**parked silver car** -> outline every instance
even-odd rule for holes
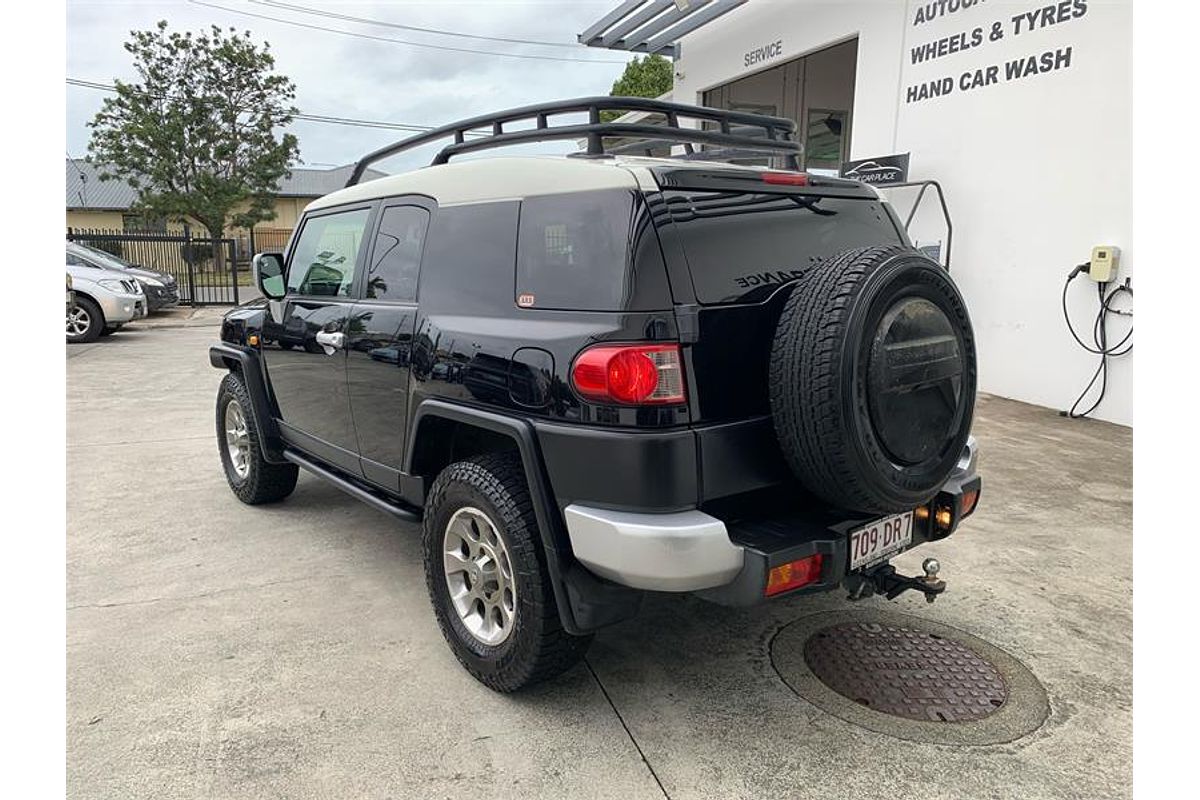
[[[104,251],[69,240],[66,244],[66,256],[68,265],[76,263],[124,271],[127,278],[131,277],[137,280],[146,296],[147,312],[152,313],[166,307],[178,305],[179,299],[177,283],[175,277],[167,273],[146,268]]]
[[[123,272],[93,265],[67,262],[66,271],[69,276],[76,303],[66,313],[66,337],[68,343],[92,342],[102,335],[113,332],[126,322],[146,316],[147,312],[146,298],[138,282]]]

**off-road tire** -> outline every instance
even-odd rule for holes
[[[772,346],[769,373],[771,410],[778,442],[795,476],[809,491],[838,508],[871,513],[889,513],[908,510],[929,500],[948,478],[960,456],[970,431],[976,387],[976,364],[973,334],[963,299],[948,274],[939,264],[905,246],[879,246],[845,251],[814,266],[797,283],[783,309]],[[943,392],[945,423],[937,435],[928,436],[928,450],[909,459],[899,458],[885,444],[888,434],[897,430],[886,414],[881,414],[875,389],[879,374],[872,365],[884,332],[882,321],[894,305],[915,298],[941,312],[948,338],[953,338],[960,369],[957,377],[921,391]],[[906,443],[915,448],[925,447],[922,437],[909,436]],[[888,361],[888,369],[908,369],[907,363]]]
[[[226,478],[232,491],[244,504],[255,505],[276,502],[288,497],[294,490],[298,477],[298,467],[293,464],[278,464],[265,461],[261,446],[261,434],[249,393],[238,371],[230,371],[222,381],[218,392],[216,406],[216,427],[219,451]],[[249,440],[247,459],[249,470],[245,477],[239,476],[235,470],[226,440],[225,427],[225,410],[232,400],[237,401],[243,412]]]
[[[74,344],[95,342],[101,336],[105,326],[104,315],[99,305],[89,298],[82,296],[77,296],[76,305],[84,309],[89,317],[90,323],[89,327],[84,333],[74,337],[67,335],[67,342]]]
[[[425,573],[431,604],[442,632],[453,653],[469,673],[486,686],[498,692],[513,692],[556,676],[582,660],[592,636],[572,636],[562,628],[546,564],[539,529],[519,456],[508,454],[486,454],[448,465],[435,480],[428,497],[424,519],[423,546]],[[516,584],[516,610],[511,634],[497,646],[486,645],[469,632],[451,603],[443,562],[443,544],[446,527],[456,510],[469,506],[483,511],[495,525],[509,555]]]

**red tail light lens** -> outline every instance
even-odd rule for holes
[[[769,570],[767,586],[765,588],[765,595],[769,597],[814,583],[820,579],[823,562],[823,554],[818,553],[813,555],[784,564]]]
[[[580,395],[595,402],[629,405],[674,404],[685,402],[685,396],[679,346],[675,344],[631,344],[627,345],[604,345],[588,348],[577,356],[571,372],[573,386]]]
[[[809,177],[807,173],[784,172],[765,172],[761,174],[763,182],[768,184],[783,185],[804,186],[808,185]]]

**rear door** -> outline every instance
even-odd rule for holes
[[[904,243],[903,233],[887,208],[875,195],[853,188],[789,191],[766,185],[752,172],[750,181],[729,179],[722,190],[682,188],[663,192],[670,211],[670,236],[677,254],[672,273],[672,290],[697,305],[698,340],[691,348],[690,372],[696,391],[695,420],[709,422],[742,419],[769,414],[767,374],[775,328],[788,294],[784,287],[797,281],[826,258],[850,248]],[[684,182],[688,176],[677,176],[676,184]]]
[[[366,257],[365,243],[375,205],[367,204],[319,212],[306,216],[290,251],[287,266],[287,293],[284,300],[273,304],[263,329],[262,346],[267,371],[280,413],[283,440],[355,476],[361,474],[346,382],[347,325],[356,292],[356,278]]]
[[[403,198],[386,202],[381,208],[358,301],[353,305],[347,328],[347,375],[349,396],[364,476],[379,485],[396,492],[405,448],[411,356],[417,309],[417,282],[427,233],[435,204],[426,198]]]

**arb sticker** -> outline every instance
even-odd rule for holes
[[[517,296],[517,303],[519,307],[527,308],[535,306],[535,295],[531,293],[523,293]]]

